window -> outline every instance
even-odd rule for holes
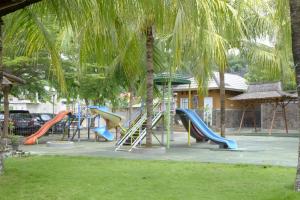
[[[188,98],[180,98],[180,108],[184,109],[188,109]]]
[[[204,97],[204,113],[203,117],[205,122],[208,126],[212,126],[212,120],[213,104],[213,98],[211,97]]]

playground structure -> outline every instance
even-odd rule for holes
[[[70,111],[63,111],[58,114],[52,119],[46,123],[35,133],[26,138],[25,139],[24,144],[29,145],[35,144],[37,143],[39,138],[46,134],[48,130],[58,122],[62,120],[65,116],[70,114]]]
[[[114,128],[116,129],[116,139],[117,137],[118,131],[118,127],[120,127],[120,123],[122,119],[122,117],[114,113],[108,111],[108,108],[104,107],[94,106],[89,106],[88,108],[91,110],[92,114],[100,116],[106,121],[106,126],[98,127],[97,127],[92,130],[98,135],[104,138],[109,141],[113,141],[114,140],[114,136],[110,131],[109,133],[109,129]]]
[[[39,130],[28,137],[25,138],[24,144],[29,145],[37,144],[39,138],[43,136],[57,123],[65,119],[65,123],[64,131],[62,139],[63,140],[67,139],[68,141],[75,140],[77,135],[77,141],[81,141],[81,130],[83,127],[83,122],[86,121],[87,123],[87,138],[89,141],[91,130],[97,135],[104,138],[108,141],[113,141],[115,137],[112,133],[109,132],[109,129],[116,128],[116,133],[118,133],[118,126],[119,128],[122,117],[118,115],[108,111],[108,108],[104,107],[95,106],[91,106],[84,108],[78,104],[78,109],[76,113],[72,113],[71,111],[63,111],[59,113],[52,119],[45,123]],[[105,126],[100,126],[100,119],[101,117],[105,120],[106,124]],[[98,120],[98,125],[96,128],[95,123],[96,117]],[[94,121],[94,126],[92,125],[92,121]]]
[[[147,114],[144,109],[144,111],[139,114],[134,121],[133,125],[128,128],[125,132],[124,136],[118,141],[117,141],[115,150],[126,150],[131,151],[139,145],[145,137],[147,132],[146,133],[146,128],[145,124],[147,119]],[[162,110],[160,106],[161,104],[159,103],[154,106],[154,116],[152,120],[152,127],[154,127],[157,123],[163,116],[164,111]],[[123,148],[128,145],[129,144],[129,148]],[[156,136],[155,136],[158,141],[159,141]],[[130,140],[130,141],[128,144],[128,140]]]
[[[108,107],[92,106],[82,107],[78,100],[77,113],[72,114],[70,111],[64,111],[42,126],[37,132],[26,138],[24,144],[34,144],[38,143],[38,138],[42,137],[53,126],[58,122],[64,119],[65,116],[69,116],[66,123],[67,133],[64,133],[63,140],[67,134],[68,141],[74,140],[77,134],[77,141],[80,141],[81,137],[80,133],[83,121],[87,121],[87,134],[89,140],[91,131],[95,132],[95,138],[97,141],[97,137],[101,137],[108,141],[117,140],[115,151],[122,150],[127,151],[131,151],[140,146],[147,133],[146,126],[147,114],[146,109],[142,107],[135,115],[134,119],[131,119],[124,125],[128,127],[122,127],[121,124],[122,117],[109,111]],[[190,109],[175,109],[174,103],[172,107],[170,102],[174,102],[171,90],[171,85],[190,84],[189,80],[179,75],[172,76],[171,78],[165,73],[155,78],[155,83],[161,87],[163,95],[162,101],[155,102],[153,110],[152,127],[153,129],[161,119],[166,119],[166,128],[167,132],[166,143],[167,148],[170,148],[170,143],[173,133],[171,124],[175,114],[179,115],[188,133],[188,145],[191,146],[191,136],[195,138],[197,142],[210,140],[217,144],[221,147],[219,148],[236,149],[237,145],[235,141],[226,139],[213,132],[202,120],[200,116],[194,111]],[[160,141],[154,133],[153,135],[162,147],[165,143],[164,138],[165,134],[163,125]],[[100,126],[100,118],[103,118],[105,122],[104,126]],[[115,128],[116,136],[108,130]],[[165,98],[165,91],[168,84],[168,94]],[[98,117],[98,126],[95,126],[95,118]],[[118,139],[119,128],[120,128],[122,137]],[[191,96],[189,91],[189,108],[191,104]],[[75,124],[73,129],[73,133],[71,133],[71,126]],[[94,123],[94,128],[92,125],[92,120]]]
[[[183,124],[192,124],[188,126],[190,127],[185,126],[187,130],[190,129],[191,134],[194,138],[198,139],[199,138],[204,139],[208,139],[220,145],[221,148],[236,149],[237,149],[237,145],[235,141],[224,138],[213,132],[203,121],[200,117],[194,110],[188,109],[177,109],[176,111],[179,115],[182,121],[185,121],[185,123]],[[186,122],[187,120],[189,122],[187,123]]]
[[[171,147],[170,146],[170,141],[172,138],[172,121],[175,114],[175,110],[180,117],[188,133],[188,145],[191,146],[190,137],[192,136],[198,141],[203,141],[210,140],[217,144],[219,144],[220,148],[233,149],[237,149],[237,145],[235,141],[226,139],[213,132],[202,120],[201,118],[195,111],[188,109],[175,109],[175,105],[171,107],[172,98],[171,85],[190,84],[189,80],[179,75],[167,76],[170,74],[163,73],[155,78],[154,80],[156,84],[162,86],[163,95],[163,99],[161,103],[154,104],[153,112],[152,125],[152,129],[157,124],[160,119],[166,118],[167,139],[166,144],[167,148]],[[136,118],[130,121],[134,123],[132,123],[127,130],[122,130],[125,132],[123,137],[118,141],[117,140],[115,151],[121,150],[126,151],[131,151],[138,147],[138,145],[141,145],[142,141],[146,136],[147,131],[146,130],[145,125],[147,117],[146,112],[146,108],[145,110],[140,111]],[[161,141],[157,138],[155,134],[153,135],[158,141],[162,145],[164,145],[164,127],[162,130],[162,137]],[[191,93],[189,90],[189,108],[191,107]],[[168,95],[169,96],[165,97],[165,89],[168,84]]]

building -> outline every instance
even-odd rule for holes
[[[273,82],[269,83],[260,83],[250,84],[246,92],[230,99],[241,103],[244,107],[243,112],[241,119],[240,128],[242,128],[244,117],[245,111],[260,111],[260,116],[259,114],[260,122],[259,126],[256,126],[256,120],[254,120],[255,128],[268,129],[269,134],[271,134],[273,129],[285,129],[287,134],[289,129],[293,129],[293,130],[298,128],[298,112],[294,112],[298,110],[297,103],[297,94],[294,94],[283,91],[281,82]]]
[[[10,110],[27,110],[31,113],[52,113],[56,114],[59,112],[67,109],[66,102],[65,100],[58,100],[56,98],[53,105],[53,102],[46,102],[42,103],[37,101],[34,102],[29,100],[24,100],[16,98],[17,97],[10,96],[9,99],[9,103]]]
[[[192,109],[197,109],[204,120],[212,127],[217,129],[220,125],[220,116],[219,118],[220,110],[220,88],[219,73],[214,71],[211,78],[208,83],[208,91],[206,96],[198,95],[198,85],[195,78],[190,78],[191,82],[190,87],[188,84],[175,86],[174,85],[173,90],[177,95],[176,100],[177,108],[188,108],[188,104],[189,86],[191,90],[191,98],[192,100],[191,105]],[[224,77],[225,79],[225,100],[226,116],[231,116],[226,118],[226,128],[235,128],[239,126],[239,121],[242,111],[242,102],[233,101],[228,98],[230,98],[243,93],[246,91],[248,86],[245,79],[238,75],[229,73],[225,73]]]

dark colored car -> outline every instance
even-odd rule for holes
[[[9,113],[9,119],[12,124],[13,128],[13,133],[17,135],[22,135],[27,136],[32,134],[36,132],[41,126],[39,122],[26,110],[10,110]],[[3,127],[4,115],[2,111],[0,114],[0,118],[2,127]]]
[[[55,115],[48,113],[32,113],[32,116],[42,125],[43,125],[55,117]],[[53,128],[53,132],[56,133],[62,133],[64,131],[65,123],[64,121],[61,121],[57,123],[47,132],[51,133],[52,132],[52,128]]]

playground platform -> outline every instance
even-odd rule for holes
[[[73,147],[61,148],[47,147],[44,141],[58,140],[62,135],[51,135],[43,137],[39,145],[25,146],[20,147],[23,151],[27,151],[34,155],[55,155],[109,157],[115,158],[134,159],[161,160],[187,161],[200,162],[224,163],[241,164],[272,165],[281,166],[296,167],[297,163],[297,155],[299,138],[295,137],[280,137],[280,135],[272,136],[237,136],[229,134],[228,138],[236,140],[239,148],[238,150],[229,150],[219,149],[218,145],[207,143],[197,143],[193,138],[190,147],[187,144],[187,134],[184,132],[174,132],[174,141],[171,142],[171,149],[164,149],[159,153],[155,150],[140,151],[136,152],[127,152],[121,151],[115,152],[114,149],[115,142],[96,142],[92,139],[86,142],[83,137],[79,143],[75,138],[75,143]],[[157,147],[159,145],[153,137],[153,141]],[[158,138],[162,137],[159,134]]]

